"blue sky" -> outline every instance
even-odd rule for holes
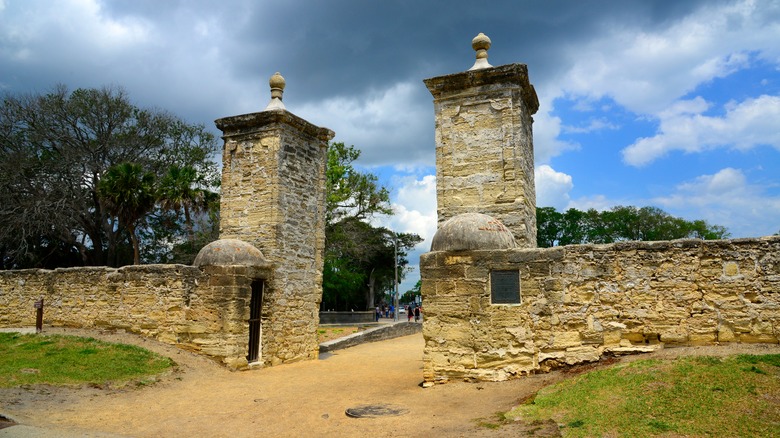
[[[289,111],[336,132],[336,139],[363,150],[360,165],[377,174],[392,191],[395,214],[376,221],[397,231],[416,232],[427,239],[412,255],[413,265],[428,248],[436,226],[433,105],[422,79],[467,70],[475,58],[469,41],[481,31],[493,40],[489,61],[494,65],[526,63],[541,104],[534,126],[538,206],[606,209],[616,205],[656,206],[685,219],[702,219],[728,228],[733,237],[761,236],[780,232],[780,1],[722,0],[672,2],[660,0],[588,1],[424,1],[386,0],[378,3],[355,0],[308,1],[0,0],[0,92],[45,92],[59,82],[72,88],[121,85],[138,105],[162,108],[213,129],[216,118],[263,110],[269,99],[268,80],[276,70],[286,77],[285,104]],[[414,270],[400,288],[407,291],[420,275]]]

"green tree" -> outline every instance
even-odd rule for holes
[[[656,207],[616,206],[609,210],[599,212],[593,208],[584,212],[572,208],[561,214],[551,207],[537,208],[537,246],[542,247],[586,243],[610,243],[620,241],[640,240],[645,241],[670,240],[684,238],[719,239],[727,238],[729,234],[724,227],[710,224],[702,220],[688,221],[673,216]]]
[[[325,265],[323,275],[323,309],[349,310],[372,308],[381,292],[392,289],[395,276],[394,254],[397,248],[399,271],[399,281],[404,277],[408,263],[407,254],[422,239],[415,234],[395,233],[384,228],[373,226],[367,222],[377,215],[392,214],[388,189],[379,185],[376,175],[356,169],[353,163],[360,157],[360,151],[351,146],[347,147],[342,143],[332,143],[329,147],[326,174],[326,223]]]
[[[195,239],[192,213],[206,211],[210,200],[214,196],[213,192],[199,187],[203,183],[196,169],[191,166],[181,166],[174,164],[168,170],[160,182],[157,195],[162,208],[171,210],[177,213],[183,211],[187,236],[190,243],[194,243]]]
[[[326,227],[326,235],[327,239],[323,285],[323,308],[343,310],[370,308],[377,304],[378,291],[389,291],[393,289],[395,276],[395,265],[394,256],[398,257],[399,281],[403,280],[408,262],[408,252],[422,240],[418,235],[409,233],[394,233],[385,228],[373,226],[356,218],[347,218]]]
[[[562,225],[561,236],[558,244],[561,245],[580,244],[585,242],[586,234],[583,224],[585,223],[586,213],[570,207],[562,216]]]
[[[422,281],[420,278],[417,282],[413,288],[404,293],[399,299],[399,303],[409,303],[416,302],[417,297],[421,297],[421,289]]]
[[[563,227],[563,215],[556,211],[554,207],[543,207],[536,209],[537,229],[537,246],[542,247],[549,247],[556,246],[562,237]]]
[[[389,202],[389,191],[384,187],[378,185],[378,178],[373,174],[366,172],[361,172],[354,168],[353,164],[359,157],[361,152],[352,146],[346,146],[340,142],[330,144],[328,150],[326,174],[326,223],[333,223],[345,218],[369,219],[377,214],[392,214]]]
[[[156,201],[155,192],[155,177],[153,173],[145,171],[142,166],[132,163],[121,163],[110,168],[100,181],[98,185],[98,195],[111,215],[116,218],[115,229],[124,229],[129,233],[133,248],[133,264],[140,264],[140,246],[136,230],[145,216],[154,206]],[[109,220],[113,222],[113,218]]]
[[[97,194],[100,181],[111,167],[125,163],[134,163],[161,180],[171,166],[194,168],[207,187],[218,176],[218,168],[212,158],[218,150],[215,138],[200,125],[191,125],[164,111],[143,109],[132,104],[121,88],[78,89],[71,92],[62,85],[45,94],[4,95],[0,103],[0,219],[4,225],[0,230],[0,254],[4,268],[47,267],[82,265],[118,265],[128,261],[123,255],[131,243],[129,234],[116,227],[103,198]],[[137,232],[142,239],[150,236],[142,228]]]

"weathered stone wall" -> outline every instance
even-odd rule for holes
[[[318,357],[318,346],[316,333],[321,295],[324,243],[325,170],[327,158],[327,144],[334,132],[313,125],[285,110],[275,110],[219,119],[216,124],[224,133],[220,239],[237,239],[250,243],[261,250],[266,259],[275,266],[273,276],[267,280],[263,296],[262,311],[261,361],[267,365]]]
[[[376,315],[374,310],[369,311],[333,311],[319,312],[319,325],[328,324],[356,324],[373,323],[376,319]]]
[[[536,247],[536,206],[532,125],[532,115],[537,111],[538,103],[533,86],[529,83],[527,66],[523,64],[512,64],[498,67],[470,71],[428,79],[424,81],[433,96],[436,121],[437,210],[439,224],[462,213],[483,213],[496,218],[512,231],[519,247]]]
[[[248,340],[249,301],[251,294],[251,281],[256,278],[268,277],[269,272],[252,268],[236,266],[199,268],[180,265],[147,265],[143,266],[129,266],[117,269],[104,267],[43,270],[0,271],[0,327],[29,327],[35,325],[34,301],[44,298],[44,326],[55,326],[123,330],[148,337],[208,356],[233,368],[245,368]]]
[[[425,339],[424,378],[426,382],[440,382],[454,379],[503,380],[556,365],[598,360],[602,355],[642,351],[657,345],[689,345],[731,342],[780,343],[780,237],[716,241],[686,240],[663,242],[628,242],[605,245],[578,245],[544,249],[431,252],[421,257],[425,319],[423,331]],[[519,270],[521,303],[514,305],[491,305],[490,270]]]

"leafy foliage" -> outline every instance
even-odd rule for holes
[[[684,238],[698,238],[707,240],[728,238],[729,234],[724,227],[710,224],[703,220],[687,221],[681,218],[674,217],[656,207],[647,207],[620,206],[600,212],[593,209],[582,211],[572,208],[561,214],[552,207],[537,208],[537,246],[542,247],[589,243],[610,243],[620,241],[640,240],[645,241],[670,240]]]
[[[399,271],[399,281],[403,279],[409,250],[422,240],[418,235],[405,233],[394,233],[387,229],[370,225],[367,221],[376,215],[391,213],[388,190],[378,185],[376,175],[355,169],[352,163],[360,157],[360,151],[351,146],[347,147],[342,143],[332,143],[328,150],[327,184],[325,265],[323,275],[323,295],[322,308],[328,310],[360,310],[373,307],[380,292],[392,290],[395,276],[395,253],[397,252]]]
[[[150,172],[145,172],[141,165],[130,163],[122,163],[108,169],[106,173],[97,186],[98,195],[111,215],[117,219],[116,228],[125,228],[130,234],[134,252],[134,264],[140,264],[140,255],[138,237],[136,233],[136,229],[143,218],[153,207],[155,203],[155,176]]]
[[[0,230],[0,260],[3,268],[48,267],[87,265],[105,265],[118,266],[130,262],[132,252],[128,250],[136,232],[144,246],[170,247],[182,241],[178,217],[167,217],[174,221],[151,221],[152,216],[165,216],[171,205],[160,205],[149,209],[137,220],[120,219],[118,215],[126,213],[107,185],[100,194],[99,185],[111,170],[124,166],[136,166],[145,177],[137,180],[147,185],[152,179],[156,183],[154,194],[156,200],[161,182],[168,184],[165,175],[175,169],[194,169],[191,187],[214,188],[218,174],[216,164],[211,158],[217,150],[215,138],[201,125],[191,125],[164,111],[141,109],[132,104],[124,91],[118,88],[80,89],[71,92],[62,85],[46,94],[5,95],[0,102],[0,219],[4,225]],[[156,232],[145,227],[167,223],[167,229]],[[171,241],[162,243],[154,239],[166,233],[172,237]]]
[[[422,280],[418,280],[416,284],[411,289],[406,292],[400,297],[399,302],[403,303],[407,303],[416,302],[416,297],[421,297],[421,290]]]
[[[354,168],[352,163],[360,157],[360,151],[351,146],[346,146],[341,142],[329,144],[326,176],[327,180],[326,187],[327,194],[326,209],[326,220],[329,224],[343,219],[352,218],[362,220],[368,219],[377,214],[391,214],[392,210],[389,204],[389,193],[387,189],[378,185],[376,175],[366,172],[361,172]]]

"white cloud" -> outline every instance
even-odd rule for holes
[[[579,144],[561,140],[558,137],[561,132],[561,127],[562,123],[560,118],[556,116],[552,116],[549,111],[538,112],[534,117],[534,123],[533,127],[534,139],[534,159],[537,164],[549,163],[550,159],[568,150],[575,150],[579,148]],[[552,108],[552,105],[548,105],[547,108]]]
[[[780,231],[780,198],[777,194],[777,184],[758,184],[750,182],[748,177],[741,169],[725,168],[713,174],[701,176],[677,185],[667,194],[648,199],[612,199],[600,194],[591,195],[569,200],[569,184],[572,177],[544,166],[540,166],[536,171],[538,200],[543,197],[539,181],[553,181],[552,187],[557,181],[559,190],[553,196],[557,203],[542,204],[538,201],[538,206],[554,206],[559,212],[572,207],[584,211],[592,208],[601,211],[607,210],[618,205],[656,206],[673,215],[690,220],[705,220],[712,225],[725,226],[734,237],[755,237],[773,234]],[[759,167],[755,172],[763,172]]]
[[[572,45],[570,58],[575,60],[572,67],[559,82],[563,93],[596,100],[607,95],[623,106],[638,114],[655,114],[701,84],[716,78],[724,77],[751,64],[747,49],[758,57],[776,62],[780,56],[780,23],[766,18],[768,9],[777,9],[777,4],[768,5],[764,2],[744,1],[721,6],[703,7],[692,14],[655,33],[638,32],[632,27],[615,27],[600,37],[583,44]]]
[[[408,259],[410,271],[405,279],[399,287],[401,293],[411,289],[420,277],[419,268],[419,259],[420,255],[429,251],[432,239],[437,229],[436,179],[434,175],[426,175],[421,178],[409,177],[398,178],[393,184],[398,187],[395,198],[391,204],[395,215],[377,219],[378,225],[386,227],[397,232],[414,233],[425,239],[410,252]]]
[[[750,183],[742,169],[725,168],[714,174],[700,176],[691,181],[679,184],[670,195],[652,199],[653,204],[658,205],[671,213],[690,219],[704,219],[713,224],[724,226],[736,237],[754,237],[772,234],[780,230],[780,196],[769,194],[770,187]]]
[[[572,177],[565,173],[556,171],[548,165],[540,165],[535,168],[535,181],[537,206],[542,207],[555,207],[558,211],[562,211],[569,207],[570,200],[569,192],[573,189]]]
[[[700,114],[709,108],[707,103],[700,97],[690,100],[677,102],[665,111],[661,111],[659,133],[653,137],[639,139],[622,151],[624,161],[630,165],[639,166],[645,165],[675,150],[680,150],[688,153],[699,152],[710,149],[732,147],[743,151],[761,145],[769,145],[780,150],[780,131],[777,126],[780,119],[780,96],[770,96],[764,95],[754,99],[748,99],[740,103],[733,102],[726,106],[727,112],[721,117],[711,117]]]
[[[395,198],[392,203],[394,214],[388,221],[395,231],[419,234],[425,241],[422,245],[429,247],[437,228],[436,179],[434,175],[427,175],[419,179],[412,177],[397,178],[393,185],[398,187]]]
[[[607,130],[615,130],[620,128],[616,125],[610,122],[605,118],[589,119],[586,125],[576,126],[564,126],[563,131],[567,133],[585,134],[598,131]]]

